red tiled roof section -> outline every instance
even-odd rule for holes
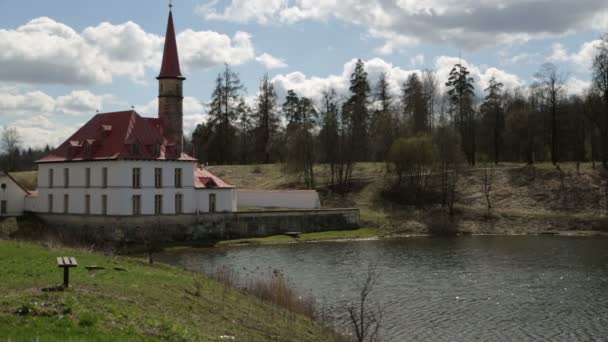
[[[168,21],[166,36],[164,46],[164,50],[160,74],[157,78],[184,78],[181,73],[179,62],[177,46],[176,42],[175,31],[173,21],[172,13],[170,10]]]
[[[194,172],[194,184],[195,188],[203,189],[208,188],[206,189],[217,188],[235,188],[235,185],[230,184],[218,177],[213,174],[209,171],[205,169],[200,168],[196,168]]]
[[[48,155],[38,161],[39,163],[50,162],[128,159],[151,160],[175,160],[194,161],[196,160],[185,153],[177,154],[175,145],[169,145],[163,138],[158,119],[142,117],[133,110],[127,111],[97,114],[62,144]]]

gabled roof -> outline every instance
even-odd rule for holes
[[[176,145],[168,144],[162,135],[162,129],[158,119],[142,117],[133,110],[126,111],[97,114],[62,144],[45,157],[37,161],[38,163],[53,162],[99,160],[131,159],[146,160],[174,160],[197,161],[185,153],[178,153]]]
[[[209,171],[203,168],[196,168],[194,172],[194,184],[195,188],[200,189],[210,189],[214,188],[216,189],[235,188],[235,186],[226,182],[220,178],[216,176]]]
[[[0,171],[0,176],[6,176],[11,180],[20,188],[25,192],[26,196],[29,195],[30,195],[30,191],[27,189],[6,171]]]
[[[160,74],[157,78],[176,78],[185,79],[181,73],[179,62],[174,26],[173,21],[172,13],[170,10],[168,21],[166,35],[165,39],[163,56]]]

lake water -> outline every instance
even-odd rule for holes
[[[372,298],[383,308],[383,340],[397,341],[608,341],[608,239],[595,239],[548,237],[503,237],[417,238],[394,240],[324,243],[213,249],[164,254],[158,257],[161,261],[199,271],[212,272],[218,268],[229,267],[245,278],[274,268],[283,271],[302,295],[312,294],[328,314],[341,325],[347,324],[345,306],[356,297],[370,261],[376,263],[379,279]]]

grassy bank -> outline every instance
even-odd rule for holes
[[[87,251],[59,248],[52,248],[26,243],[0,241],[0,335],[4,339],[14,340],[111,341],[128,339],[132,341],[158,340],[189,341],[193,340],[222,341],[221,336],[234,336],[237,341],[258,341],[267,340],[290,341],[326,341],[334,339],[333,335],[309,319],[269,304],[214,280],[161,264],[148,265],[144,260],[120,257],[109,257]],[[65,255],[77,257],[80,266],[71,272],[72,288],[65,291],[42,291],[56,286],[62,282],[62,271],[56,267],[56,257]],[[105,270],[87,271],[85,265],[104,266]]]

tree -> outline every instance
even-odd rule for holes
[[[551,63],[545,63],[535,75],[540,87],[542,90],[541,95],[545,105],[549,107],[551,122],[551,132],[550,136],[551,156],[552,163],[556,165],[559,159],[558,150],[558,129],[557,114],[559,103],[564,93],[565,76],[559,72],[557,67]]]
[[[434,71],[428,69],[423,71],[421,76],[422,80],[423,95],[426,105],[427,112],[426,119],[428,128],[432,129],[435,125],[435,106],[437,99],[437,95],[438,83],[436,75]]]
[[[322,97],[321,112],[321,128],[319,134],[321,157],[322,162],[327,163],[330,169],[330,175],[329,184],[335,184],[338,179],[338,166],[340,158],[340,139],[339,106],[336,99],[337,95],[334,89],[323,91]]]
[[[279,121],[276,105],[277,101],[277,96],[273,85],[270,81],[266,73],[263,77],[261,82],[257,99],[257,110],[254,116],[255,120],[256,142],[256,151],[261,161],[267,164],[271,162],[271,140],[278,129]]]
[[[347,121],[350,125],[350,142],[352,150],[352,155],[356,161],[366,161],[368,153],[368,142],[369,138],[368,134],[369,116],[368,108],[369,96],[371,91],[369,83],[367,79],[368,74],[365,70],[365,66],[363,61],[359,59],[356,64],[355,69],[351,76],[349,88],[351,95],[343,107],[343,115],[348,117]]]
[[[491,195],[494,179],[494,167],[492,166],[488,167],[487,165],[484,165],[483,170],[482,184],[482,188],[486,201],[488,211],[492,209],[491,200]]]
[[[448,81],[446,83],[448,90],[447,94],[450,101],[450,110],[454,117],[453,121],[455,126],[460,132],[464,151],[467,157],[469,164],[475,165],[476,158],[475,155],[476,151],[475,128],[475,113],[473,108],[474,92],[473,78],[469,77],[469,72],[466,67],[459,63],[457,63],[450,72]]]
[[[382,317],[382,311],[379,307],[375,309],[371,307],[370,296],[374,287],[378,280],[377,267],[374,265],[369,265],[365,278],[362,282],[358,298],[349,305],[347,309],[350,321],[357,342],[375,342],[380,340],[380,332]]]
[[[504,125],[504,121],[502,103],[502,96],[501,92],[504,85],[496,80],[495,76],[491,76],[488,87],[484,90],[488,93],[482,106],[482,111],[486,116],[490,117],[493,124],[493,141],[494,163],[498,164],[500,157],[500,150],[502,142],[502,137]]]
[[[6,156],[6,162],[5,171],[16,171],[18,168],[20,149],[22,142],[21,136],[19,134],[16,128],[12,127],[7,127],[5,126],[2,131],[1,144],[2,149]]]
[[[390,87],[387,78],[386,73],[382,73],[374,89],[374,101],[377,107],[373,112],[370,124],[370,132],[371,152],[372,160],[377,161],[384,161],[386,157],[391,145],[394,140],[396,130],[395,129],[392,110],[392,97],[390,93]]]
[[[410,122],[414,134],[425,132],[428,128],[428,114],[427,103],[425,99],[423,85],[416,73],[412,73],[402,87],[402,106],[404,110],[404,122]]]
[[[234,154],[236,147],[234,143],[236,134],[235,123],[238,117],[238,106],[242,98],[241,93],[244,88],[241,84],[238,74],[232,71],[226,63],[224,72],[219,73],[215,81],[215,86],[208,107],[208,111],[209,117],[206,125],[203,125],[195,130],[198,136],[192,138],[194,148],[198,151],[197,154],[204,156],[210,161],[221,164],[234,162]]]
[[[442,198],[442,206],[445,207],[447,206],[450,216],[454,214],[454,206],[457,196],[457,183],[459,175],[459,166],[463,159],[460,134],[450,127],[439,127],[433,136],[434,143],[437,153],[438,170],[440,177],[440,186]]]
[[[594,59],[593,64],[593,87],[597,92],[603,103],[603,115],[598,115],[594,121],[600,132],[601,138],[601,151],[602,162],[605,168],[608,168],[608,34],[605,34],[598,48],[598,53]]]
[[[287,133],[288,158],[289,164],[293,169],[302,174],[306,186],[311,189],[315,188],[314,173],[314,163],[316,158],[315,149],[315,143],[312,131],[317,125],[318,117],[318,113],[310,99],[306,98],[299,98],[293,90],[289,90],[283,105],[283,114],[288,122]]]
[[[410,138],[401,138],[395,141],[392,146],[390,151],[388,160],[393,166],[393,171],[397,176],[395,186],[399,188],[402,184],[404,176],[409,177],[409,186],[415,193],[419,194],[425,191],[427,186],[427,180],[430,175],[436,159],[436,151],[431,136],[419,136]]]

